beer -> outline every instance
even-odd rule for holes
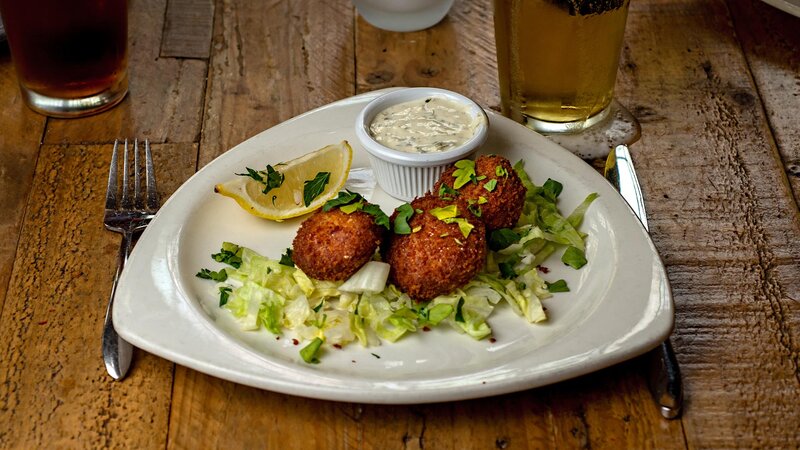
[[[45,114],[60,117],[83,115],[109,108],[121,100],[127,91],[127,0],[0,0],[0,11],[4,20],[13,62],[26,100],[32,108]]]
[[[578,131],[600,120],[607,112],[612,98],[629,0],[495,0],[495,26],[500,88],[503,114],[540,131]]]

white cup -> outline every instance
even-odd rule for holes
[[[442,20],[452,6],[454,0],[352,0],[359,14],[369,23],[375,27],[390,31],[405,32],[422,30],[430,27]]]

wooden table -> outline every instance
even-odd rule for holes
[[[663,448],[796,447],[800,442],[800,104],[800,20],[754,0],[633,0],[617,83],[617,96],[642,122],[643,138],[633,149],[646,198],[653,238],[668,268],[676,304],[676,328],[673,339],[685,380],[686,408],[680,421],[662,420],[650,398],[637,360],[556,385],[488,399],[418,406],[382,406],[318,401],[257,390],[216,379],[138,350],[129,378],[115,383],[106,374],[100,355],[100,333],[120,236],[103,230],[102,208],[111,144],[116,137],[148,138],[154,145],[160,185],[165,197],[202,166],[246,138],[309,109],[365,91],[397,85],[439,86],[459,91],[496,110],[499,106],[491,8],[489,0],[458,0],[445,21],[427,31],[404,34],[379,31],[357,16],[349,1],[131,0],[130,95],[121,105],[104,114],[77,120],[47,119],[28,110],[21,101],[7,49],[0,50],[0,312],[0,447],[5,448],[374,448]]]

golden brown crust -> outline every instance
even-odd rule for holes
[[[324,212],[319,210],[302,223],[293,242],[293,259],[296,265],[311,278],[330,281],[344,280],[353,275],[358,269],[372,258],[376,250],[385,238],[386,229],[375,224],[374,217],[361,211],[346,214],[337,208]]]
[[[460,198],[477,202],[481,196],[487,199],[487,203],[473,206],[473,208],[479,207],[481,212],[481,220],[485,223],[487,231],[491,231],[501,228],[513,228],[519,219],[524,205],[526,190],[510,162],[506,158],[495,155],[483,155],[476,159],[475,170],[477,176],[485,176],[486,178],[476,183],[468,183],[457,190]],[[456,167],[450,167],[443,173],[435,184],[432,193],[437,196],[440,188],[443,183],[452,188],[455,179],[453,175]],[[497,180],[496,186],[491,192],[483,187],[492,180]],[[497,167],[502,167],[508,175],[498,176],[496,172]]]
[[[422,210],[423,214],[415,213],[409,222],[412,229],[419,227],[419,231],[406,235],[392,234],[385,259],[391,266],[390,273],[390,281],[415,300],[424,301],[429,300],[439,295],[446,294],[470,281],[485,266],[486,252],[485,227],[481,221],[469,213],[464,202],[457,202],[458,216],[467,219],[474,227],[466,239],[456,223],[448,224],[430,214],[430,209],[448,206],[454,202],[443,200],[437,196],[428,195],[414,200],[410,205],[415,209]],[[397,213],[392,216],[392,224]]]

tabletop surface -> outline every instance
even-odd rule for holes
[[[795,447],[800,440],[800,104],[800,19],[753,0],[635,0],[631,3],[615,96],[642,122],[642,139],[632,147],[647,205],[651,234],[668,269],[677,314],[673,342],[685,381],[686,408],[680,420],[662,420],[651,399],[637,359],[595,373],[547,387],[485,399],[412,406],[382,406],[313,400],[253,389],[211,377],[137,350],[131,373],[123,382],[113,382],[106,373],[100,355],[101,330],[120,237],[104,230],[102,207],[113,139],[133,136],[151,140],[164,199],[201,167],[248,137],[307,110],[359,93],[392,86],[437,86],[461,92],[488,108],[499,109],[491,4],[489,0],[459,0],[442,23],[419,33],[390,33],[374,28],[357,15],[349,1],[171,0],[130,0],[130,94],[123,103],[107,113],[75,120],[48,119],[25,108],[7,48],[0,49],[0,448],[435,448],[668,448]]]

